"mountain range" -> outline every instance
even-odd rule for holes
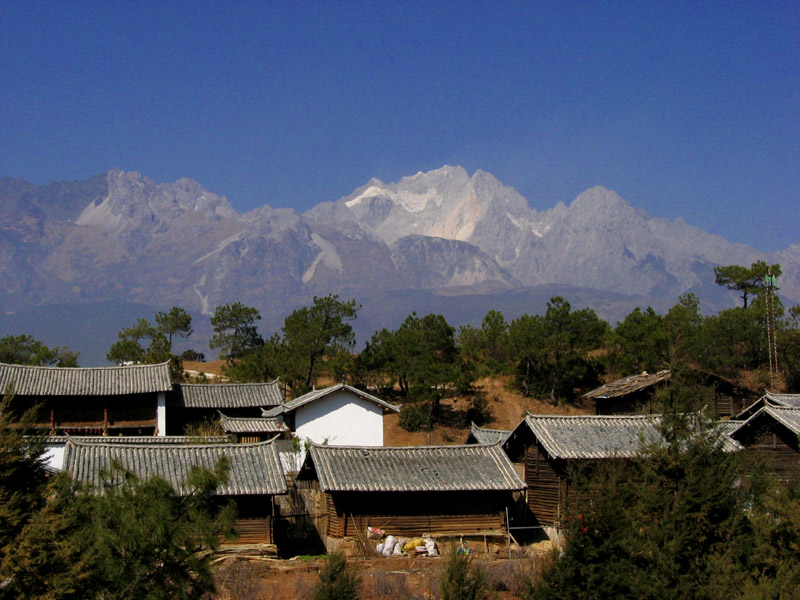
[[[571,202],[536,212],[519,193],[480,169],[471,176],[461,167],[447,166],[388,184],[374,178],[345,198],[320,204],[301,214],[293,209],[265,206],[239,214],[225,197],[210,192],[190,178],[162,184],[137,173],[115,169],[87,180],[39,185],[7,177],[0,178],[0,333],[31,333],[50,344],[68,345],[82,351],[82,364],[100,364],[117,330],[168,306],[181,305],[194,314],[196,335],[185,344],[204,352],[210,332],[207,318],[218,304],[239,301],[260,309],[265,334],[279,329],[285,315],[317,296],[335,293],[363,304],[356,328],[361,341],[381,327],[395,328],[411,311],[443,313],[451,324],[476,323],[492,308],[502,310],[508,319],[542,310],[551,295],[564,295],[575,307],[592,306],[605,320],[616,321],[638,305],[665,310],[683,293],[695,292],[707,313],[735,305],[736,297],[714,284],[714,266],[765,260],[782,264],[781,293],[789,304],[800,302],[800,244],[770,255],[698,229],[682,221],[650,217],[602,186],[586,190]]]

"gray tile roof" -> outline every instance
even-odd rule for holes
[[[579,416],[527,415],[523,421],[552,458],[569,459],[631,458],[637,455],[642,445],[657,443],[662,439],[657,428],[660,417],[656,416]]]
[[[342,383],[326,388],[312,391],[286,403],[271,409],[263,411],[264,417],[274,417],[294,411],[302,406],[320,399],[338,391],[344,390],[358,397],[366,400],[393,412],[399,412],[399,407],[389,403],[368,393],[348,385]]]
[[[524,489],[525,485],[500,445],[481,445],[418,447],[366,447],[324,446],[313,444],[306,459],[306,464],[313,463],[322,491],[398,492],[449,491],[508,491]]]
[[[769,392],[767,392],[764,397],[769,403],[779,407],[796,408],[800,408],[800,394],[780,394]]]
[[[583,416],[533,415],[529,414],[518,427],[527,426],[552,459],[580,459],[584,460],[614,458],[631,458],[637,456],[643,447],[663,443],[663,437],[659,431],[660,415],[630,416]],[[721,425],[714,423],[717,432],[713,430],[708,434],[719,438],[720,445],[722,452],[737,452],[743,447],[735,440],[729,437],[726,430],[727,425]]]
[[[276,381],[263,383],[191,384],[176,384],[173,391],[168,400],[168,406],[176,407],[221,409],[232,408],[269,407],[281,405],[283,401],[279,383]]]
[[[741,411],[736,417],[739,420],[747,420],[759,411],[763,406],[772,406],[792,408],[800,408],[800,394],[780,394],[767,392],[752,404]]]
[[[124,468],[132,471],[142,478],[157,476],[163,477],[180,493],[186,493],[184,484],[192,466],[214,469],[221,456],[227,456],[230,464],[229,481],[217,490],[217,495],[266,495],[287,493],[287,485],[274,445],[269,442],[254,444],[122,444],[78,443],[71,440],[66,444],[63,469],[70,472],[77,479],[97,488],[101,488],[100,471],[109,469],[113,461],[119,461]]]
[[[13,384],[15,392],[20,395],[53,396],[77,396],[84,395],[105,396],[165,392],[172,388],[172,381],[168,364],[117,366],[113,367],[69,368],[46,367],[0,364],[0,390],[4,390],[9,381]]]
[[[739,420],[730,419],[728,420],[723,420],[715,422],[715,427],[717,427],[719,432],[723,435],[729,436],[732,432],[739,428],[745,421]]]
[[[220,424],[223,430],[227,433],[283,433],[289,429],[275,418],[259,417],[261,418],[249,418],[229,417],[220,412]]]
[[[788,407],[780,407],[765,405],[751,416],[745,421],[739,421],[740,425],[728,435],[735,436],[748,425],[756,420],[767,416],[772,418],[794,433],[796,435],[800,435],[800,408]]]
[[[654,374],[644,373],[616,380],[603,385],[583,395],[584,398],[603,399],[623,396],[646,388],[671,378],[671,372],[667,369]]]
[[[198,444],[198,437],[194,436],[71,436],[62,435],[58,436],[47,436],[44,443],[64,443],[70,439],[78,443],[123,444],[133,444],[137,445],[146,444]],[[203,444],[212,444],[229,443],[231,439],[226,436],[208,436],[201,439]]]
[[[501,430],[482,428],[479,427],[473,423],[471,423],[470,432],[466,443],[469,444],[473,440],[478,444],[487,444],[504,443],[513,432],[506,430]]]

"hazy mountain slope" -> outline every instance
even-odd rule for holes
[[[321,295],[336,293],[364,304],[359,332],[399,323],[412,310],[422,313],[434,311],[469,321],[495,307],[535,312],[547,294],[560,289],[577,305],[591,305],[610,321],[624,316],[632,307],[644,303],[666,309],[684,292],[697,292],[708,312],[736,304],[735,296],[713,284],[715,265],[766,260],[783,264],[781,291],[790,303],[800,302],[800,244],[770,255],[702,231],[680,220],[652,219],[613,192],[600,187],[585,191],[568,206],[562,203],[538,213],[514,190],[481,170],[470,176],[462,167],[446,167],[388,183],[374,179],[340,200],[323,203],[304,213],[266,206],[239,215],[224,197],[216,195],[189,178],[162,184],[139,174],[117,170],[82,181],[39,186],[11,178],[0,178],[0,304],[6,314],[18,313],[26,319],[50,306],[77,306],[105,301],[104,307],[123,302],[162,308],[178,304],[197,315],[208,315],[221,303],[240,301],[260,309],[265,330],[277,330],[287,313]],[[198,335],[208,336],[208,328],[198,327]],[[85,318],[91,311],[71,311]]]

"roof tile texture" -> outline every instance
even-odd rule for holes
[[[322,491],[392,492],[475,491],[508,491],[524,489],[525,485],[516,472],[513,465],[499,445],[438,446],[434,447],[353,447],[312,445],[308,457],[314,464]]]
[[[42,367],[4,364],[0,363],[0,385],[3,391],[8,383],[12,383],[15,393],[22,395],[53,396],[106,396],[164,392],[171,390],[172,384],[168,363],[152,365],[137,365],[113,367],[73,368]]]

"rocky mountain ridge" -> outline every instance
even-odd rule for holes
[[[315,206],[305,213],[267,206],[239,214],[225,197],[210,192],[190,178],[162,184],[136,173],[116,170],[82,181],[37,186],[20,180],[0,177],[0,303],[5,314],[46,310],[48,305],[127,302],[160,307],[180,305],[197,314],[211,314],[217,304],[238,301],[258,307],[264,317],[265,328],[277,329],[284,316],[316,295],[336,293],[363,303],[372,329],[395,325],[412,310],[422,313],[439,304],[434,298],[448,298],[446,310],[473,307],[470,319],[498,306],[527,306],[521,297],[544,297],[548,286],[568,291],[609,320],[618,319],[639,303],[668,306],[689,290],[698,294],[709,311],[733,305],[735,298],[713,284],[713,266],[767,260],[784,265],[781,291],[792,304],[800,301],[800,244],[770,255],[701,230],[681,220],[652,219],[611,191],[598,187],[585,191],[568,205],[561,203],[546,211],[534,211],[520,194],[482,170],[470,176],[463,168],[447,166],[388,184],[374,178],[345,198]],[[523,312],[536,312],[540,307],[533,302]]]

